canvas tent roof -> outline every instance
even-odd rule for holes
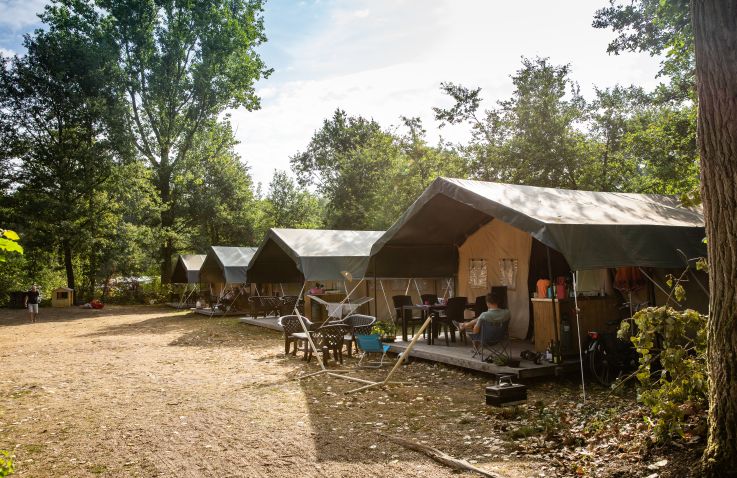
[[[301,282],[305,280],[343,280],[342,271],[348,271],[356,278],[363,277],[366,270],[372,245],[382,235],[383,231],[323,230],[313,229],[293,229],[275,228],[269,230],[258,251],[254,256],[249,267],[249,278],[255,282]]]
[[[684,208],[673,196],[578,191],[446,178],[437,178],[382,237],[372,246],[372,256],[378,275],[386,277],[406,277],[409,271],[416,277],[437,277],[454,275],[457,271],[457,248],[477,229],[495,218],[526,232],[563,255],[573,269],[580,270],[624,266],[662,267],[667,268],[684,266],[684,261],[676,250],[681,250],[690,258],[706,255],[703,214],[699,208]]]
[[[189,283],[199,283],[200,275],[200,270],[206,257],[204,254],[180,254],[178,257],[173,270],[171,278],[171,282],[180,284]]]
[[[247,283],[247,269],[250,261],[257,249],[254,247],[243,247],[211,246],[206,257],[201,269],[200,278],[201,282],[215,283],[236,284]]]

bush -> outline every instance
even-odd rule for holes
[[[708,407],[708,380],[706,362],[706,316],[689,309],[681,311],[663,306],[643,309],[634,315],[635,330],[630,330],[630,321],[624,321],[619,332],[620,338],[629,336],[641,357],[637,377],[639,381],[638,400],[648,408],[651,414],[647,419],[658,440],[667,440],[676,436],[684,436],[687,424],[692,422],[691,418],[703,419],[702,411]]]
[[[14,473],[14,469],[12,457],[9,452],[0,449],[0,478],[9,476]]]

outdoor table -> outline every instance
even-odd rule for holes
[[[407,321],[405,310],[420,310],[422,314],[422,322],[427,318],[427,314],[436,311],[444,310],[448,307],[443,304],[438,304],[428,305],[424,304],[422,305],[405,305],[401,307],[402,327],[402,338],[404,342],[408,342]],[[432,346],[436,332],[436,331],[433,323],[431,329],[428,335],[428,344]]]

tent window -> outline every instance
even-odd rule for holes
[[[485,259],[469,259],[469,286],[477,288],[487,288],[487,279],[488,275],[487,262]]]
[[[516,285],[518,269],[518,259],[503,258],[499,260],[499,273],[501,285],[506,286],[508,290],[516,290]]]

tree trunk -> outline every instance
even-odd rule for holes
[[[171,187],[172,171],[168,159],[168,152],[163,151],[160,163],[158,167],[158,188],[163,207],[161,213],[161,228],[165,236],[160,249],[161,257],[161,284],[170,283],[172,269],[172,256],[175,251],[173,241],[170,235],[174,224],[174,214],[171,193]]]
[[[64,239],[62,245],[63,249],[65,272],[66,270],[67,283],[67,287],[71,289],[75,289],[75,281],[73,265],[73,261],[71,245],[69,239]]]
[[[709,438],[703,459],[704,473],[710,477],[737,476],[737,295],[734,290],[737,280],[737,2],[725,0],[693,0],[691,8],[696,51],[696,66],[699,114],[698,137],[701,161],[701,184],[707,235],[710,270],[710,314],[708,322],[708,364],[710,380]]]

